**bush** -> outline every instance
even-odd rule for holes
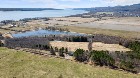
[[[4,45],[4,44],[0,42],[0,47],[3,47]]]
[[[68,48],[65,48],[65,52],[68,53]]]
[[[140,53],[140,42],[136,41],[135,42],[131,42],[128,47],[129,48],[138,53]]]
[[[95,62],[96,65],[104,66],[102,65],[109,66],[114,66],[115,62],[115,60],[110,56],[109,56],[107,51],[92,51],[90,54],[92,61]]]
[[[130,71],[134,69],[133,63],[131,62],[121,61],[121,62],[119,66],[121,69],[128,70]]]
[[[55,51],[58,52],[58,48],[56,47],[55,46]]]
[[[54,50],[52,46],[50,48],[50,52],[52,55],[56,55]]]
[[[63,47],[59,49],[59,56],[64,57],[64,53],[63,55],[64,51],[64,47]]]
[[[76,36],[78,37],[75,36],[71,38],[73,39],[71,40],[70,38],[69,41],[78,42],[88,42],[88,38],[83,36]]]
[[[82,49],[77,49],[74,53],[75,60],[82,62],[83,62],[87,60],[86,56],[84,52],[86,52]]]
[[[136,41],[135,42],[131,42],[128,47],[129,48],[132,50],[133,50],[131,54],[132,54],[134,58],[140,59],[140,42]]]

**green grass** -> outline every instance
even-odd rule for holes
[[[24,52],[17,52],[17,51],[5,48],[0,48],[0,78],[35,78],[140,78],[140,75],[137,75],[121,71],[115,70],[110,69],[102,67],[91,67],[93,66],[83,64],[70,61],[65,60],[63,59],[53,58],[53,57],[51,58],[43,56],[36,55]]]

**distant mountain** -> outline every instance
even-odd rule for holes
[[[75,8],[75,10],[86,10],[92,12],[140,12],[140,4],[133,4],[135,5],[131,5],[127,6],[129,5],[125,6],[121,6],[109,7],[102,7],[88,8]]]
[[[0,8],[0,11],[37,11],[50,10],[63,10],[61,9],[48,8]]]

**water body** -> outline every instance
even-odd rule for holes
[[[63,10],[51,10],[37,11],[0,11],[0,21],[5,20],[19,20],[24,18],[28,18],[43,17],[60,17],[72,15],[78,14],[87,13],[87,11],[81,10],[74,10],[70,9],[67,9]]]
[[[83,34],[72,32],[67,32],[57,31],[49,30],[45,30],[39,29],[41,30],[33,31],[29,31],[22,33],[12,34],[13,37],[17,38],[21,37],[25,37],[38,36],[42,36],[55,35],[69,35],[80,36],[85,35],[87,34]]]

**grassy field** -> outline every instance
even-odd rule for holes
[[[50,58],[46,56],[41,56],[28,53],[17,51],[5,48],[0,48],[0,78],[140,78],[140,75],[137,75],[121,71],[115,70],[110,69],[102,67],[94,67],[87,65],[70,61],[64,60],[65,59]]]
[[[8,30],[0,29],[0,33],[5,34],[3,33],[11,32],[13,31]]]
[[[132,32],[128,31],[114,30],[105,29],[95,28],[82,27],[74,26],[62,26],[59,28],[66,28],[70,30],[70,31],[82,33],[93,34],[102,34],[106,35],[117,36],[127,38],[140,38],[140,32]]]
[[[68,48],[68,51],[72,51],[73,52],[80,48],[86,50],[88,50],[88,44],[90,43],[86,42],[70,42],[60,41],[62,42],[58,41],[51,41],[50,44],[51,46],[59,48],[59,49],[63,47]],[[94,42],[92,45],[92,50],[102,51],[102,50],[111,52],[114,51],[112,52],[117,51],[123,51],[121,52],[131,51],[131,50],[122,46],[118,44],[106,44],[99,42]]]

